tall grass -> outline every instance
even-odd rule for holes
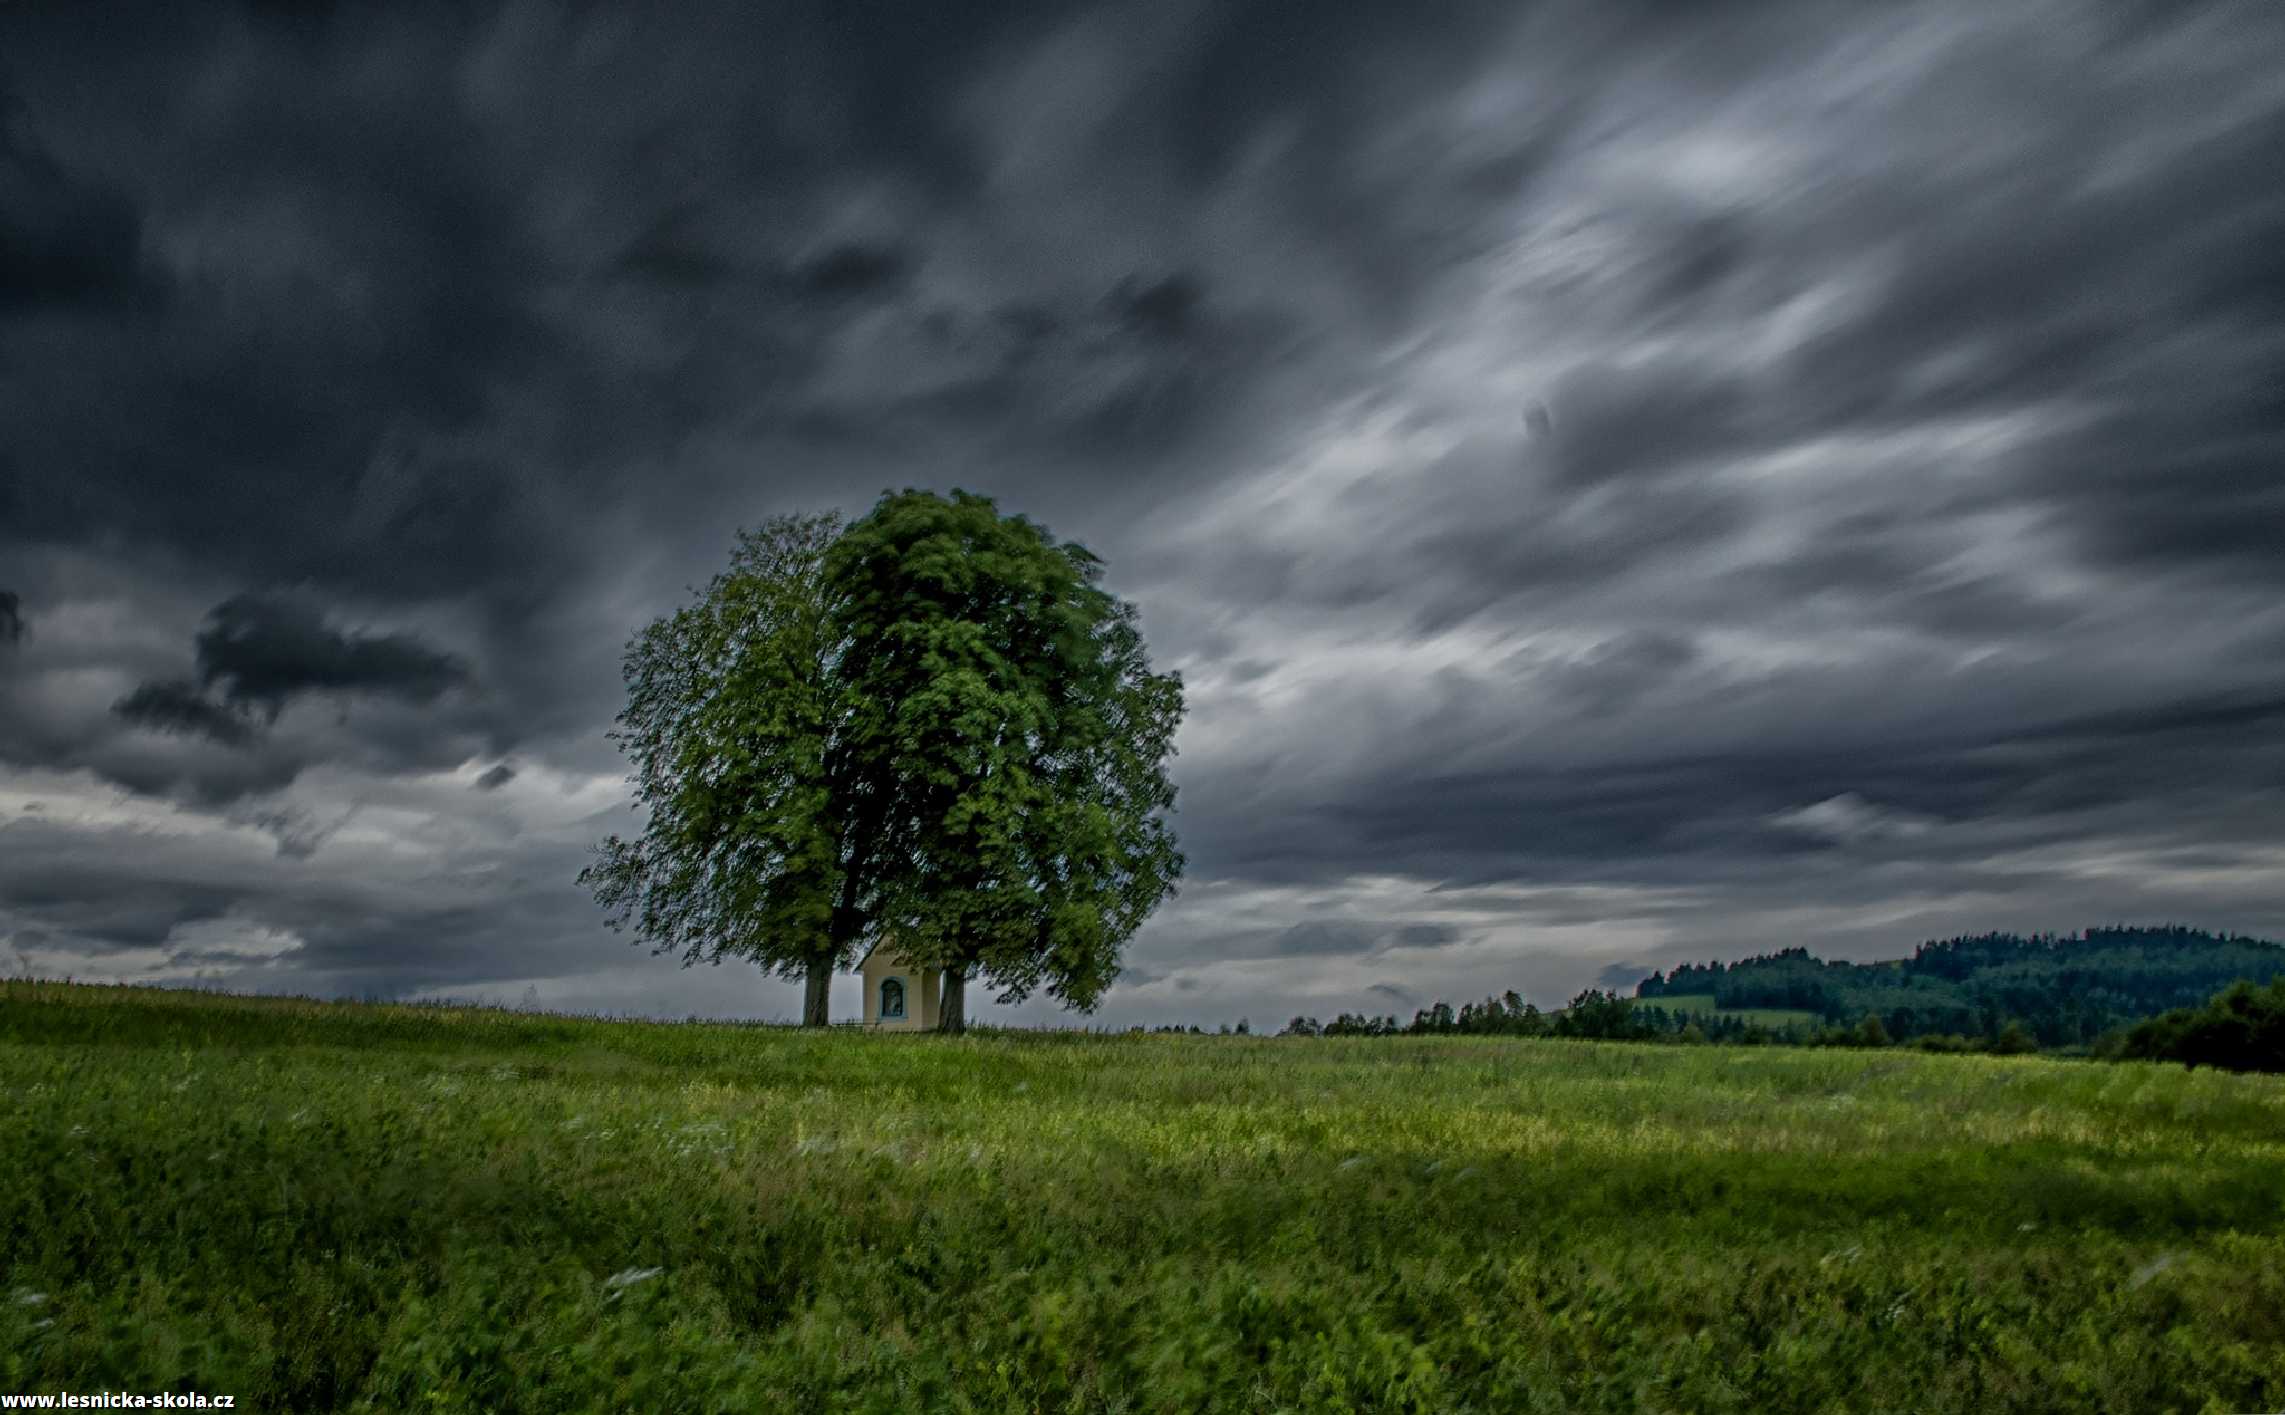
[[[259,1411],[827,1410],[2136,1411],[2285,1409],[2285,1081],[2145,1066],[1834,1051],[1651,1047],[1552,1041],[992,1034],[959,1038],[578,1020],[475,1009],[355,1006],[17,983],[0,993],[0,1391],[201,1389]]]

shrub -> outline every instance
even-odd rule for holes
[[[2129,1031],[2117,1050],[2117,1058],[2179,1061],[2192,1068],[2203,1065],[2234,1071],[2285,1072],[2285,978],[2258,988],[2248,980],[2239,980],[2200,1007],[2177,1009],[2138,1024]]]
[[[1990,1050],[1996,1055],[2021,1055],[2038,1051],[2037,1042],[2019,1022],[2009,1021],[1991,1044]]]
[[[1914,1039],[1910,1044],[1913,1048],[1924,1052],[1948,1054],[1964,1054],[1978,1050],[1977,1044],[1969,1038],[1958,1034],[1929,1034]]]

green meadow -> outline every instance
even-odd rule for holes
[[[257,1411],[2252,1411],[2285,1409],[2285,1079],[2030,1058],[1465,1038],[1322,1039],[1037,1033],[898,1037],[9,983],[0,1002],[0,1391],[197,1390]]]

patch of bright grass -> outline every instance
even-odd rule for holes
[[[2135,1065],[1831,1050],[1693,1048],[1543,1041],[995,1034],[956,1038],[575,1020],[495,1011],[343,1005],[15,983],[1,995],[0,1390],[203,1390],[257,1411],[849,1410],[2124,1411],[2285,1409],[2285,1080]]]

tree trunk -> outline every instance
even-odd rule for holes
[[[829,1025],[829,995],[833,972],[831,962],[814,958],[808,963],[805,978],[806,991],[802,1023],[803,1027],[823,1027]]]
[[[939,1015],[939,1029],[944,1033],[957,1035],[964,1032],[966,1024],[964,998],[965,975],[962,968],[955,966],[943,970]]]

